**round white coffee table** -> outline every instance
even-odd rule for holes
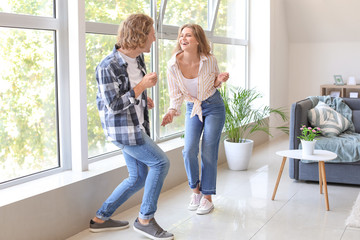
[[[276,152],[276,154],[283,157],[283,158],[280,169],[278,175],[275,187],[273,192],[272,199],[273,200],[274,200],[276,193],[281,177],[285,163],[286,159],[288,158],[308,160],[314,161],[318,162],[319,170],[319,176],[320,194],[322,194],[322,191],[324,187],[325,197],[326,210],[329,211],[329,206],[327,186],[325,168],[325,162],[328,161],[335,159],[338,155],[334,153],[326,150],[314,150],[314,154],[312,155],[304,155],[302,154],[302,150],[283,150],[285,151],[280,151]]]

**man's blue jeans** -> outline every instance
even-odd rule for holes
[[[129,174],[129,177],[122,182],[117,187],[103,204],[101,208],[97,211],[96,216],[103,220],[108,220],[118,207],[134,194],[145,186],[142,202],[140,209],[139,217],[143,219],[152,219],[157,209],[157,204],[158,200],[164,180],[168,172],[170,164],[168,159],[165,154],[150,137],[143,133],[143,136],[145,143],[141,145],[131,146],[121,144],[117,142],[112,142],[122,150],[125,159]]]
[[[186,107],[185,130],[185,144],[183,152],[184,162],[190,188],[194,190],[200,182],[200,191],[205,195],[209,195],[216,194],[216,184],[217,170],[218,152],[221,135],[225,120],[225,110],[223,101],[219,92],[217,90],[212,96],[205,100],[201,103],[203,118],[203,122],[200,121],[197,115],[191,118],[190,117],[193,106],[193,103],[188,102]],[[201,149],[201,182],[199,179],[199,165],[198,161],[199,145],[201,135],[203,133]]]

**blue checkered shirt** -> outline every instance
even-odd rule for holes
[[[150,136],[148,111],[147,106],[147,94],[145,90],[142,94],[140,101],[135,98],[135,93],[131,86],[127,71],[127,64],[115,47],[114,47],[113,51],[100,62],[96,69],[96,77],[98,88],[97,96],[96,99],[102,126],[109,141],[116,141],[125,145],[138,145],[144,143],[138,118],[136,113],[135,106],[137,104],[141,104],[144,108],[144,121],[143,125],[147,134]],[[138,65],[144,76],[146,73],[146,69],[143,56],[142,54],[136,58]]]

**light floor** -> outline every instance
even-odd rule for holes
[[[160,195],[157,212],[155,217],[160,226],[174,234],[176,240],[236,240],[247,239],[258,240],[262,239],[273,240],[310,240],[314,239],[339,240],[360,239],[360,229],[346,227],[345,222],[360,191],[360,186],[328,184],[330,211],[325,210],[324,196],[320,194],[318,183],[300,182],[290,179],[288,175],[288,165],[286,165],[279,185],[275,201],[271,200],[273,190],[282,158],[276,155],[276,151],[288,149],[288,137],[280,137],[255,148],[248,171],[233,171],[229,170],[226,163],[219,166],[218,173],[217,194],[213,199],[215,210],[210,214],[201,216],[187,210],[187,206],[191,192],[186,182]],[[116,219],[128,220],[131,224],[129,229],[124,230],[99,233],[91,233],[87,230],[81,232],[68,239],[73,240],[93,239],[100,240],[147,240],[132,229],[132,224],[138,213],[139,205],[113,217]]]

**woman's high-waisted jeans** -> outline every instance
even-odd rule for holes
[[[205,100],[201,103],[203,118],[203,122],[200,121],[197,115],[191,118],[190,117],[193,106],[193,103],[188,102],[186,107],[185,130],[185,144],[183,152],[184,162],[190,188],[195,189],[200,182],[200,191],[205,195],[209,195],[216,194],[217,165],[219,144],[225,120],[225,110],[223,101],[219,92],[217,90],[212,96]],[[199,160],[198,162],[199,144],[201,135],[203,133],[201,149],[201,182],[199,176]]]
[[[112,142],[122,150],[125,159],[129,174],[129,177],[121,182],[117,187],[103,204],[96,214],[97,217],[103,220],[108,220],[118,207],[122,204],[135,193],[144,187],[144,192],[142,202],[140,209],[139,217],[143,219],[149,219],[153,218],[157,208],[157,203],[164,180],[168,172],[170,164],[166,155],[149,136],[143,133],[143,136],[145,143],[141,145],[131,146],[121,144],[117,142]]]

